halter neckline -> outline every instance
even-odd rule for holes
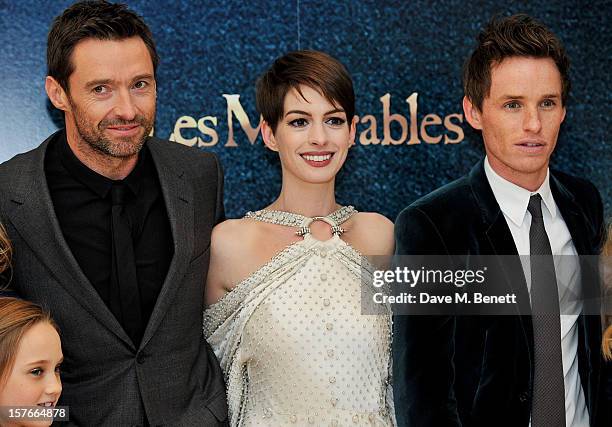
[[[321,216],[309,217],[299,214],[285,211],[264,209],[253,212],[249,211],[244,217],[260,221],[274,224],[301,228],[295,233],[301,237],[310,233],[310,224],[315,221],[319,220],[327,223],[331,226],[332,234],[339,236],[346,231],[339,226],[357,212],[353,206],[343,206],[326,216]]]

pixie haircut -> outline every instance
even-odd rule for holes
[[[256,90],[256,104],[258,110],[274,132],[284,113],[284,102],[286,94],[293,88],[306,100],[300,89],[300,85],[307,86],[317,91],[332,104],[340,107],[346,112],[348,126],[351,122],[355,112],[355,98],[352,80],[346,68],[337,60],[326,53],[310,50],[302,50],[289,53],[275,60],[271,67],[258,79]]]
[[[39,323],[48,323],[59,333],[59,329],[47,311],[43,310],[39,305],[20,299],[9,297],[0,297],[0,388],[3,387],[6,380],[13,366],[20,342],[24,335],[30,328]]]
[[[81,41],[86,39],[109,40],[121,40],[137,36],[142,39],[148,50],[155,70],[159,62],[159,59],[151,31],[140,16],[130,10],[123,4],[115,4],[104,1],[80,1],[67,8],[63,13],[55,18],[48,35],[47,48],[47,59],[48,75],[57,80],[64,90],[69,91],[68,79],[74,70],[74,66],[71,60],[72,53],[76,45]]]
[[[490,93],[491,83],[491,68],[509,57],[520,57],[551,58],[555,63],[561,75],[562,85],[561,101],[565,107],[571,86],[569,75],[569,59],[561,42],[552,32],[541,23],[526,14],[517,14],[506,18],[494,17],[477,37],[477,46],[464,65],[463,74],[463,83],[465,95],[480,111],[484,100]]]

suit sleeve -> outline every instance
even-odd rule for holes
[[[224,206],[223,192],[224,186],[224,179],[223,170],[218,158],[218,156],[214,155],[215,162],[217,171],[217,194],[216,198],[215,219],[215,225],[222,222],[226,219],[225,215]]]
[[[435,315],[395,315],[393,325],[393,385],[395,409],[398,426],[433,427],[460,426],[453,386],[454,378],[454,367],[453,363],[455,318],[451,316]],[[447,253],[443,239],[435,225],[425,213],[417,208],[409,207],[400,214],[395,224],[396,255],[442,255]]]

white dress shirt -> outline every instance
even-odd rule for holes
[[[578,295],[580,284],[580,268],[575,248],[569,231],[556,204],[551,191],[548,171],[544,181],[538,190],[531,192],[504,179],[495,172],[485,157],[484,166],[485,174],[510,230],[519,255],[530,255],[529,233],[531,222],[531,215],[527,210],[530,196],[537,193],[541,196],[543,203],[542,211],[545,230],[550,241],[558,284],[561,312],[561,340],[565,393],[566,425],[570,427],[589,427],[589,416],[585,403],[584,394],[578,369],[578,317],[582,310],[582,303]],[[529,292],[531,288],[529,256],[520,256]]]

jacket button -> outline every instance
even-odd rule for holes
[[[145,355],[142,353],[138,353],[136,358],[136,362],[141,365],[144,364],[145,360]]]
[[[519,401],[522,403],[524,403],[528,401],[529,396],[528,392],[521,392],[519,395]]]

